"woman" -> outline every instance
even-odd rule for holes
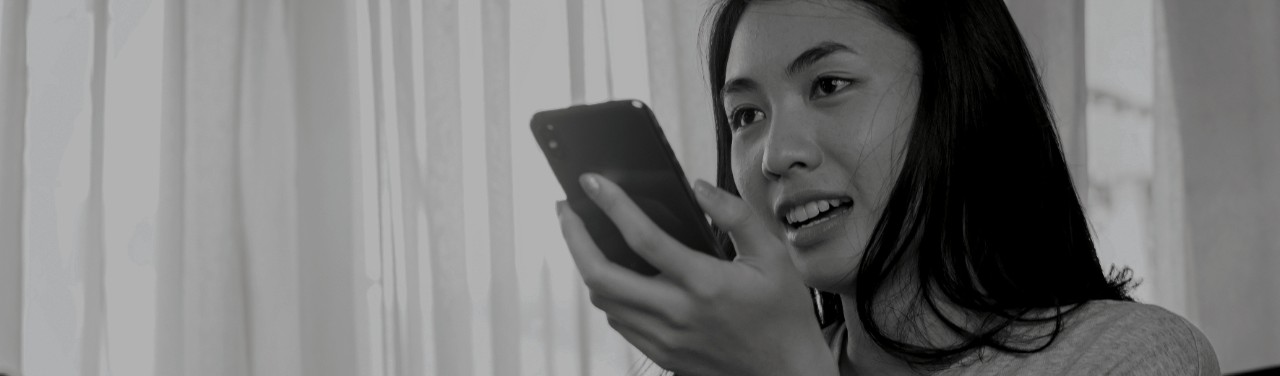
[[[723,247],[736,256],[731,263],[689,250],[656,228],[613,183],[597,175],[583,175],[582,184],[640,254],[663,272],[656,278],[644,278],[603,259],[575,214],[559,203],[562,230],[593,300],[620,334],[663,368],[687,375],[1106,374],[1217,375],[1217,360],[1206,338],[1186,320],[1158,307],[1131,302],[1127,272],[1102,274],[1087,223],[1066,166],[1036,70],[1008,12],[1000,0],[932,1],[892,0],[764,1],[728,0],[713,8],[708,60],[717,123],[720,190],[701,181],[694,185],[701,205],[723,233]],[[821,327],[815,322],[806,287],[817,289]]]

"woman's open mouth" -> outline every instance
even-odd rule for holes
[[[848,210],[852,204],[852,200],[848,198],[842,198],[838,199],[819,200],[798,206],[790,211],[785,217],[785,222],[787,226],[793,229],[801,228],[819,223]]]
[[[788,212],[783,219],[786,229],[786,238],[792,246],[799,249],[811,247],[839,235],[844,228],[843,224],[854,204],[852,199],[844,197],[835,199],[819,200],[795,207]]]

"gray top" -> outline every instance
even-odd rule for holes
[[[1161,307],[1132,302],[1098,300],[1089,302],[1067,316],[1063,331],[1051,345],[1041,352],[1027,355],[1005,353],[987,348],[936,374],[946,376],[993,375],[1178,375],[1198,376],[1221,375],[1215,352],[1206,337],[1187,320]],[[824,329],[827,341],[835,355],[843,358],[847,339],[846,327],[842,324]]]

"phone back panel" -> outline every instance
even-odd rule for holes
[[[580,216],[597,245],[610,260],[645,275],[653,275],[659,273],[630,248],[613,222],[584,192],[577,178],[585,172],[597,173],[618,184],[657,226],[689,248],[718,257],[710,225],[692,193],[686,178],[651,111],[640,101],[624,100],[539,112],[531,119],[531,129],[566,195],[571,208]]]

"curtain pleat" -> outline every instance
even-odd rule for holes
[[[548,263],[544,260],[539,271],[539,286],[542,290],[541,299],[541,321],[544,329],[542,333],[543,350],[545,367],[544,374],[553,375],[564,366],[557,367],[556,351],[558,347],[555,338],[558,332],[563,331],[558,324],[556,312],[554,305],[554,291],[551,278],[551,269]]]
[[[424,30],[425,90],[426,141],[426,182],[427,232],[431,269],[429,273],[434,290],[432,295],[433,329],[436,353],[435,375],[468,375],[472,373],[472,319],[467,276],[463,201],[463,173],[461,122],[459,47],[459,34],[457,0],[428,1],[424,6]]]
[[[603,51],[605,87],[605,92],[608,100],[612,100],[616,99],[616,93],[614,89],[614,77],[611,48],[612,46],[609,36],[610,32],[609,17],[607,17],[608,11],[608,0],[599,0],[600,12],[598,16],[602,25],[601,31],[603,40],[605,45]]]
[[[351,15],[355,13],[355,3],[344,0],[310,0],[287,3],[286,25],[293,44],[294,91],[297,109],[295,185],[297,202],[300,299],[300,334],[302,375],[361,375],[357,368],[359,355],[356,326],[357,294],[363,296],[363,289],[357,289],[355,276],[364,272],[357,240],[360,176],[357,163],[359,157],[354,151],[360,137],[352,124],[358,124],[354,27]]]
[[[345,92],[347,77],[343,8],[334,2],[311,2],[307,8],[288,8],[281,0],[212,2],[172,0],[167,5],[161,152],[161,190],[157,260],[157,375],[346,375],[354,373],[354,347],[348,343],[354,329],[352,271],[351,175],[348,136],[350,99]]]
[[[182,114],[179,118],[166,118],[165,129],[181,128],[182,138],[163,138],[162,159],[180,159],[183,163],[174,170],[162,169],[161,182],[178,180],[181,202],[161,203],[182,207],[177,218],[160,215],[160,234],[181,234],[179,242],[158,250],[164,267],[157,281],[162,290],[156,301],[161,310],[158,344],[161,350],[156,369],[186,375],[249,374],[246,312],[244,262],[244,238],[237,168],[239,105],[238,101],[241,67],[240,30],[244,26],[239,2],[191,2],[175,0],[182,26],[180,34],[169,34],[184,41],[166,57],[179,60],[180,70],[166,72],[166,81],[182,80],[182,90],[164,95],[176,97]],[[179,327],[165,327],[166,315],[178,315]],[[171,344],[180,344],[176,355],[164,353]],[[180,286],[176,291],[164,291],[170,283]]]
[[[1154,281],[1159,281],[1155,291],[1155,301],[1165,308],[1186,318],[1193,323],[1199,323],[1199,316],[1194,304],[1194,293],[1188,289],[1196,284],[1188,262],[1190,241],[1186,221],[1186,190],[1183,166],[1181,127],[1178,119],[1169,50],[1168,28],[1163,1],[1154,1],[1154,26],[1153,141],[1153,174],[1151,188],[1151,221],[1148,226],[1151,233],[1152,251],[1158,253],[1153,257]]]
[[[588,302],[586,288],[580,283],[573,283],[568,290],[560,289],[559,294],[571,294],[566,301],[573,304],[572,309],[568,310],[572,318],[566,320],[566,316],[553,308],[547,313],[548,327],[559,330],[548,333],[550,348],[558,350],[568,347],[573,349],[575,364],[567,364],[555,361],[558,356],[567,352],[562,351],[548,351],[548,366],[556,374],[582,374],[588,371],[592,355],[586,318],[592,308]],[[571,104],[576,105],[586,104],[586,45],[585,26],[587,14],[584,10],[584,0],[566,0],[569,59],[569,80]],[[548,303],[554,302],[557,291],[552,280],[548,280]],[[553,325],[558,322],[564,326]],[[576,372],[568,371],[575,368]],[[599,15],[589,15],[594,18]]]
[[[401,191],[401,226],[397,226],[403,235],[403,246],[397,252],[399,292],[397,296],[399,303],[399,326],[404,334],[401,339],[403,375],[424,376],[425,368],[418,354],[422,354],[422,313],[419,290],[419,253],[421,249],[417,223],[420,212],[425,211],[419,197],[422,191],[422,168],[417,156],[419,134],[415,108],[417,102],[413,88],[413,52],[410,0],[392,0],[393,47],[396,51],[396,105],[399,134],[398,140],[401,181],[398,186]]]
[[[244,244],[243,272],[246,279],[246,324],[249,368],[252,375],[302,376],[301,331],[298,318],[303,314],[300,301],[299,258],[303,256],[298,245],[298,203],[294,196],[299,187],[295,178],[297,162],[297,125],[293,77],[290,73],[295,63],[288,51],[290,45],[286,35],[285,0],[243,1],[241,10],[239,99],[237,189],[241,197]]]
[[[28,86],[27,67],[27,21],[29,14],[28,0],[7,0],[2,3],[0,26],[0,374],[16,375],[21,368],[22,352],[23,274],[23,232],[25,168],[25,135]]]
[[[568,35],[569,66],[570,76],[570,100],[572,104],[584,104],[586,92],[585,85],[585,49],[583,0],[565,0],[566,8]]]
[[[410,4],[407,0],[392,0],[388,5],[375,0],[369,2],[371,60],[373,76],[374,115],[377,139],[377,166],[379,178],[379,215],[382,233],[379,249],[382,261],[381,281],[382,303],[383,368],[391,375],[423,375],[426,362],[417,355],[424,352],[422,329],[423,313],[421,309],[418,260],[420,247],[418,220],[425,210],[419,198],[423,185],[422,166],[418,159],[418,122],[416,118],[412,32]],[[395,100],[386,99],[389,93]],[[391,70],[383,69],[389,63]]]
[[[181,375],[186,361],[185,344],[180,334],[186,323],[182,302],[185,283],[181,266],[184,262],[183,245],[185,241],[185,222],[186,180],[183,173],[186,162],[185,144],[186,134],[186,47],[187,14],[185,1],[167,1],[165,11],[161,120],[159,194],[157,218],[156,259],[157,276],[156,375]]]
[[[105,288],[104,269],[105,251],[103,185],[103,147],[105,117],[105,90],[109,5],[108,0],[95,0],[92,4],[93,19],[92,56],[89,87],[90,91],[91,113],[90,118],[89,189],[84,215],[81,249],[83,260],[84,312],[80,343],[81,374],[87,376],[99,375],[105,340],[104,314],[105,310]]]
[[[383,12],[380,0],[368,0],[370,61],[372,74],[373,113],[375,137],[375,166],[377,170],[377,194],[379,239],[377,253],[379,257],[380,279],[377,283],[380,289],[381,317],[380,323],[382,358],[374,361],[381,362],[381,367],[388,375],[400,375],[399,359],[399,332],[397,328],[395,291],[397,286],[394,260],[395,244],[394,220],[392,210],[391,177],[392,171],[389,158],[387,133],[395,130],[387,127],[385,90],[386,76],[383,67]]]
[[[394,227],[403,237],[396,250],[398,319],[397,324],[399,328],[400,367],[402,375],[424,376],[424,363],[417,354],[423,353],[422,320],[419,277],[419,253],[424,247],[420,246],[418,228],[419,213],[426,211],[419,198],[424,186],[421,165],[418,161],[418,122],[415,109],[414,70],[412,35],[413,31],[409,0],[392,0],[391,6],[394,59],[397,123],[398,135],[397,139],[399,166],[399,177],[400,203],[396,206],[401,210],[396,217],[400,220],[400,225]]]
[[[716,164],[713,108],[699,48],[701,18],[710,1],[662,0],[644,2],[643,6],[649,73],[647,71],[651,94],[651,106],[659,122],[670,136],[668,140],[684,171],[691,180],[697,178],[714,182]]]
[[[519,286],[517,282],[514,233],[514,212],[512,164],[512,129],[510,105],[510,54],[509,27],[510,23],[509,0],[484,0],[482,4],[482,29],[484,65],[484,112],[486,117],[485,138],[487,168],[490,247],[490,301],[491,339],[494,375],[520,375],[520,343],[512,337],[521,333],[520,322]]]

